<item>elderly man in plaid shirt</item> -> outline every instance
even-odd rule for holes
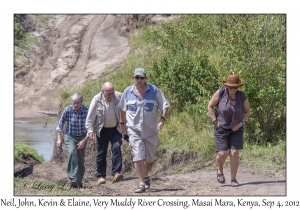
[[[85,171],[84,161],[85,155],[87,135],[87,131],[85,127],[85,123],[88,112],[88,108],[82,105],[83,97],[81,94],[77,93],[71,96],[72,101],[72,105],[65,108],[62,114],[56,129],[58,131],[57,142],[57,146],[61,147],[63,142],[68,150],[68,175],[71,182],[71,186],[74,187],[82,188],[82,181]],[[65,122],[67,122],[65,134],[63,137],[63,127]]]

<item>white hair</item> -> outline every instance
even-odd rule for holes
[[[72,95],[71,98],[72,102],[77,99],[80,99],[81,103],[83,101],[83,97],[80,93],[76,93]]]

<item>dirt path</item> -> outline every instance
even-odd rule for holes
[[[253,168],[241,165],[237,176],[240,186],[235,188],[231,187],[230,182],[230,169],[226,166],[224,173],[227,181],[225,185],[220,185],[216,179],[216,170],[201,169],[186,173],[174,173],[174,168],[186,165],[191,165],[192,159],[187,162],[178,162],[173,165],[168,163],[168,157],[161,157],[156,161],[156,165],[150,173],[151,179],[151,189],[141,195],[164,196],[180,195],[185,196],[210,195],[234,195],[273,196],[277,195],[286,196],[286,180],[285,176],[269,172],[261,169]],[[123,169],[127,171],[124,175],[124,180],[117,183],[113,183],[109,165],[107,169],[107,182],[102,185],[97,185],[95,174],[95,153],[91,151],[92,149],[87,148],[88,154],[86,158],[86,171],[83,182],[85,189],[81,190],[91,195],[114,196],[119,196],[138,195],[132,191],[137,186],[138,182],[137,176],[133,170],[129,169],[132,165],[129,157],[125,154],[123,160]],[[54,147],[54,157],[51,161],[38,165],[34,166],[32,174],[27,177],[30,179],[40,179],[55,182],[68,182],[67,173],[66,153],[62,154],[57,153]],[[161,159],[164,159],[164,163],[171,167],[164,170],[165,166],[159,166],[161,163]],[[214,168],[216,162],[207,164]],[[122,149],[127,151],[127,144]],[[111,159],[108,158],[108,165]],[[169,159],[175,159],[171,157]]]
[[[278,196],[276,195],[285,196],[286,194],[286,179],[282,176],[268,173],[241,166],[239,169],[238,179],[240,186],[235,188],[231,187],[229,179],[230,175],[229,168],[225,168],[224,172],[227,179],[226,184],[220,185],[216,180],[216,171],[206,170],[200,170],[196,172],[188,173],[181,173],[169,175],[153,176],[151,178],[151,189],[140,195],[165,196],[176,196],[180,195],[189,196],[208,195],[212,196],[223,195],[236,195],[241,196],[245,195],[258,196]],[[138,182],[137,176],[126,176],[125,174],[124,180],[113,184],[111,176],[107,176],[107,182],[102,185],[97,185],[96,178],[84,178],[84,189],[82,191],[92,195],[113,196],[120,196],[137,195],[133,191]],[[53,181],[51,174],[60,174],[61,178],[61,181],[68,181],[67,179],[61,177],[66,177],[66,170],[59,165],[48,167],[47,164],[43,166],[35,166],[33,174],[42,171],[48,175],[44,176]],[[34,174],[32,177],[41,179],[38,174]]]

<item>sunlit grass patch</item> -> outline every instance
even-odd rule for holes
[[[36,160],[41,163],[44,162],[44,157],[41,155],[39,155],[36,149],[25,144],[19,143],[15,143],[14,148],[14,157],[17,162],[21,162],[22,160],[20,156],[22,154],[31,158],[35,160]]]

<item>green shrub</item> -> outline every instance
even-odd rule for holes
[[[286,15],[186,15],[177,21],[164,24],[161,29],[152,28],[145,35],[146,41],[151,42],[164,52],[163,56],[153,60],[152,64],[149,68],[152,82],[157,84],[171,100],[173,105],[178,111],[189,110],[193,105],[199,109],[196,114],[208,119],[207,105],[209,100],[215,91],[222,86],[221,82],[227,79],[228,74],[237,73],[246,84],[242,89],[247,94],[251,107],[251,115],[247,124],[248,140],[261,143],[274,142],[285,139],[286,127],[286,34]],[[193,117],[195,109],[192,109],[191,115]]]

